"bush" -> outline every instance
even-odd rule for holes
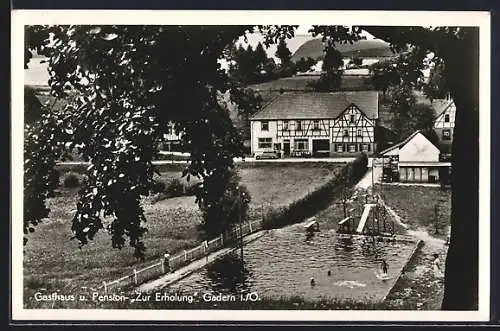
[[[187,184],[184,188],[184,194],[187,196],[191,196],[196,195],[196,190],[197,190],[199,186],[200,185],[195,183],[193,184]]]
[[[334,198],[341,195],[343,191],[351,189],[363,176],[367,172],[368,159],[366,154],[362,154],[354,161],[350,164],[346,165],[337,176],[331,179],[314,191],[284,207],[277,209],[270,210],[264,217],[263,222],[263,229],[279,228],[288,225],[300,222],[307,218],[312,216],[321,210],[329,206]]]
[[[165,192],[169,197],[175,197],[182,196],[184,193],[184,187],[180,180],[178,179],[173,179],[169,184],[166,189]]]
[[[166,184],[162,181],[155,181],[153,185],[152,186],[151,191],[154,193],[161,193],[165,192]]]
[[[223,194],[220,198],[213,198],[219,196],[216,194],[206,196],[201,201],[200,207],[203,213],[203,221],[200,228],[203,232],[203,239],[212,238],[229,230],[233,224],[238,223],[240,219],[245,222],[248,218],[248,211],[251,198],[250,193],[245,186],[239,184],[240,179],[236,170],[232,169],[220,177],[215,177],[205,181],[204,186],[210,185],[213,190],[217,190]]]
[[[356,181],[362,178],[366,172],[367,171],[368,163],[368,159],[367,154],[363,153],[359,156],[351,163],[350,168],[349,174],[350,180],[352,180]]]
[[[76,173],[68,172],[70,173],[66,173],[63,180],[63,184],[65,188],[75,188],[80,186],[80,180],[77,174]]]

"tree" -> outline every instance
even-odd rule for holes
[[[452,152],[452,180],[451,239],[446,261],[445,288],[442,309],[447,310],[472,310],[478,308],[478,278],[479,228],[478,224],[479,206],[479,188],[478,184],[479,164],[479,29],[472,27],[438,27],[434,28],[414,27],[371,27],[363,27],[367,32],[400,48],[407,44],[413,45],[421,51],[421,63],[423,63],[424,56],[432,52],[435,56],[435,61],[441,59],[444,64],[443,75],[456,106],[456,113]]]
[[[69,85],[76,96],[63,111],[46,113],[37,125],[26,127],[25,162],[25,233],[32,231],[34,225],[47,216],[48,210],[45,206],[45,199],[53,194],[54,165],[64,149],[76,148],[77,152],[92,163],[87,171],[88,180],[79,193],[79,200],[71,229],[75,237],[83,246],[100,230],[105,228],[111,235],[112,247],[124,247],[126,236],[138,259],[143,256],[145,249],[142,239],[146,229],[144,225],[145,219],[140,203],[141,196],[147,195],[154,184],[152,159],[156,152],[155,145],[167,131],[169,121],[174,122],[176,131],[183,131],[182,144],[191,154],[191,160],[182,175],[201,177],[204,183],[196,190],[197,201],[207,217],[224,204],[224,193],[231,188],[233,157],[242,155],[241,138],[234,128],[227,112],[219,103],[218,92],[228,90],[228,79],[217,63],[225,48],[251,27],[236,27],[88,26],[55,26],[46,28],[53,36],[52,43],[44,46],[43,52],[50,57],[49,67],[51,92],[60,97],[68,95],[65,86]],[[212,234],[212,222],[208,217],[205,221],[207,233]]]
[[[337,90],[341,87],[341,79],[343,72],[343,58],[341,53],[332,46],[327,46],[325,49],[325,55],[323,60],[322,69],[323,71],[319,79],[311,84],[317,92],[327,92]]]
[[[256,47],[254,54],[254,60],[256,67],[258,73],[261,74],[265,70],[265,66],[268,61],[268,59],[267,54],[263,47],[262,43],[259,42]]]
[[[422,89],[427,98],[432,101],[435,99],[443,99],[449,94],[449,89],[445,80],[443,73],[445,69],[442,61],[437,62],[430,71],[430,72],[428,81],[424,84]]]
[[[350,64],[351,64],[358,67],[362,65],[363,61],[363,59],[359,57],[354,57],[350,60]]]
[[[250,117],[256,113],[261,109],[263,100],[261,96],[256,92],[250,88],[233,88],[230,97],[230,101],[237,105],[238,114],[243,118],[245,125],[242,129],[242,134],[243,139],[250,139]]]
[[[399,84],[400,79],[399,74],[395,64],[390,61],[381,61],[373,64],[370,69],[370,80],[374,87],[378,90],[383,91],[383,98],[385,101],[387,91],[391,85]]]
[[[416,101],[413,91],[408,85],[400,85],[396,86],[391,86],[389,90],[391,97],[390,111],[393,115],[392,126],[394,133],[402,140],[414,132],[415,127],[411,121],[412,120],[411,111],[415,105]]]
[[[275,52],[275,56],[280,59],[282,68],[288,65],[289,65],[291,57],[292,54],[288,48],[286,43],[284,39],[281,39],[278,44],[277,47],[277,51]]]
[[[402,90],[396,86],[393,91],[398,93],[394,95],[393,103],[391,105],[391,110],[394,114],[393,123],[393,128],[398,137],[399,142],[418,130],[428,138],[431,142],[437,146],[439,146],[439,140],[434,130],[435,110],[429,105],[420,103],[416,103],[415,99],[412,93],[406,89]]]
[[[311,67],[315,65],[317,62],[317,61],[310,57],[306,57],[308,58],[306,59],[303,57],[301,57],[296,63],[297,72],[306,72],[311,71]]]
[[[434,123],[436,115],[435,110],[429,105],[421,103],[416,103],[410,110],[410,120],[412,131],[420,130],[434,145],[439,146],[439,140],[437,135],[434,129]]]

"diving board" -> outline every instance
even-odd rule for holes
[[[362,233],[364,227],[369,215],[370,211],[372,207],[376,206],[376,204],[366,204],[365,203],[364,208],[360,221],[356,230],[356,232],[361,233]]]

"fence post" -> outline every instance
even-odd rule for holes
[[[184,250],[184,258],[186,262],[187,260],[187,252],[188,251]]]
[[[251,234],[253,232],[252,227],[252,223],[251,222],[247,223],[249,224],[249,229]]]
[[[220,234],[221,245],[223,248],[224,244],[224,240],[223,233]]]
[[[137,271],[135,268],[134,270],[134,281],[137,286],[138,283]]]
[[[165,259],[163,258],[160,259],[161,266],[161,270],[162,274],[165,274]]]
[[[163,258],[162,259],[162,271],[163,273],[170,272],[170,254],[166,253],[165,253]]]
[[[107,285],[105,281],[103,281],[104,293],[107,293]]]

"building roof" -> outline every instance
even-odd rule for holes
[[[321,119],[330,119],[337,118],[346,108],[352,104],[356,105],[369,119],[378,119],[378,92],[374,91],[357,91],[349,92],[333,92],[329,93],[309,92],[285,92],[281,94],[269,103],[260,111],[251,118],[252,120],[275,119],[310,119],[314,118]]]
[[[417,134],[421,133],[421,131],[419,130],[417,130],[405,139],[398,143],[380,152],[380,154],[385,154],[395,149],[399,148],[403,146],[413,139]]]
[[[439,162],[441,161],[431,162],[428,161],[424,162],[418,162],[412,161],[414,162],[408,162],[400,161],[399,164],[400,167],[420,167],[424,166],[433,167],[451,167],[451,162]]]
[[[435,118],[436,121],[448,108],[450,108],[454,103],[454,101],[452,100],[440,100],[440,102],[434,105],[433,106],[435,110],[437,115]]]

